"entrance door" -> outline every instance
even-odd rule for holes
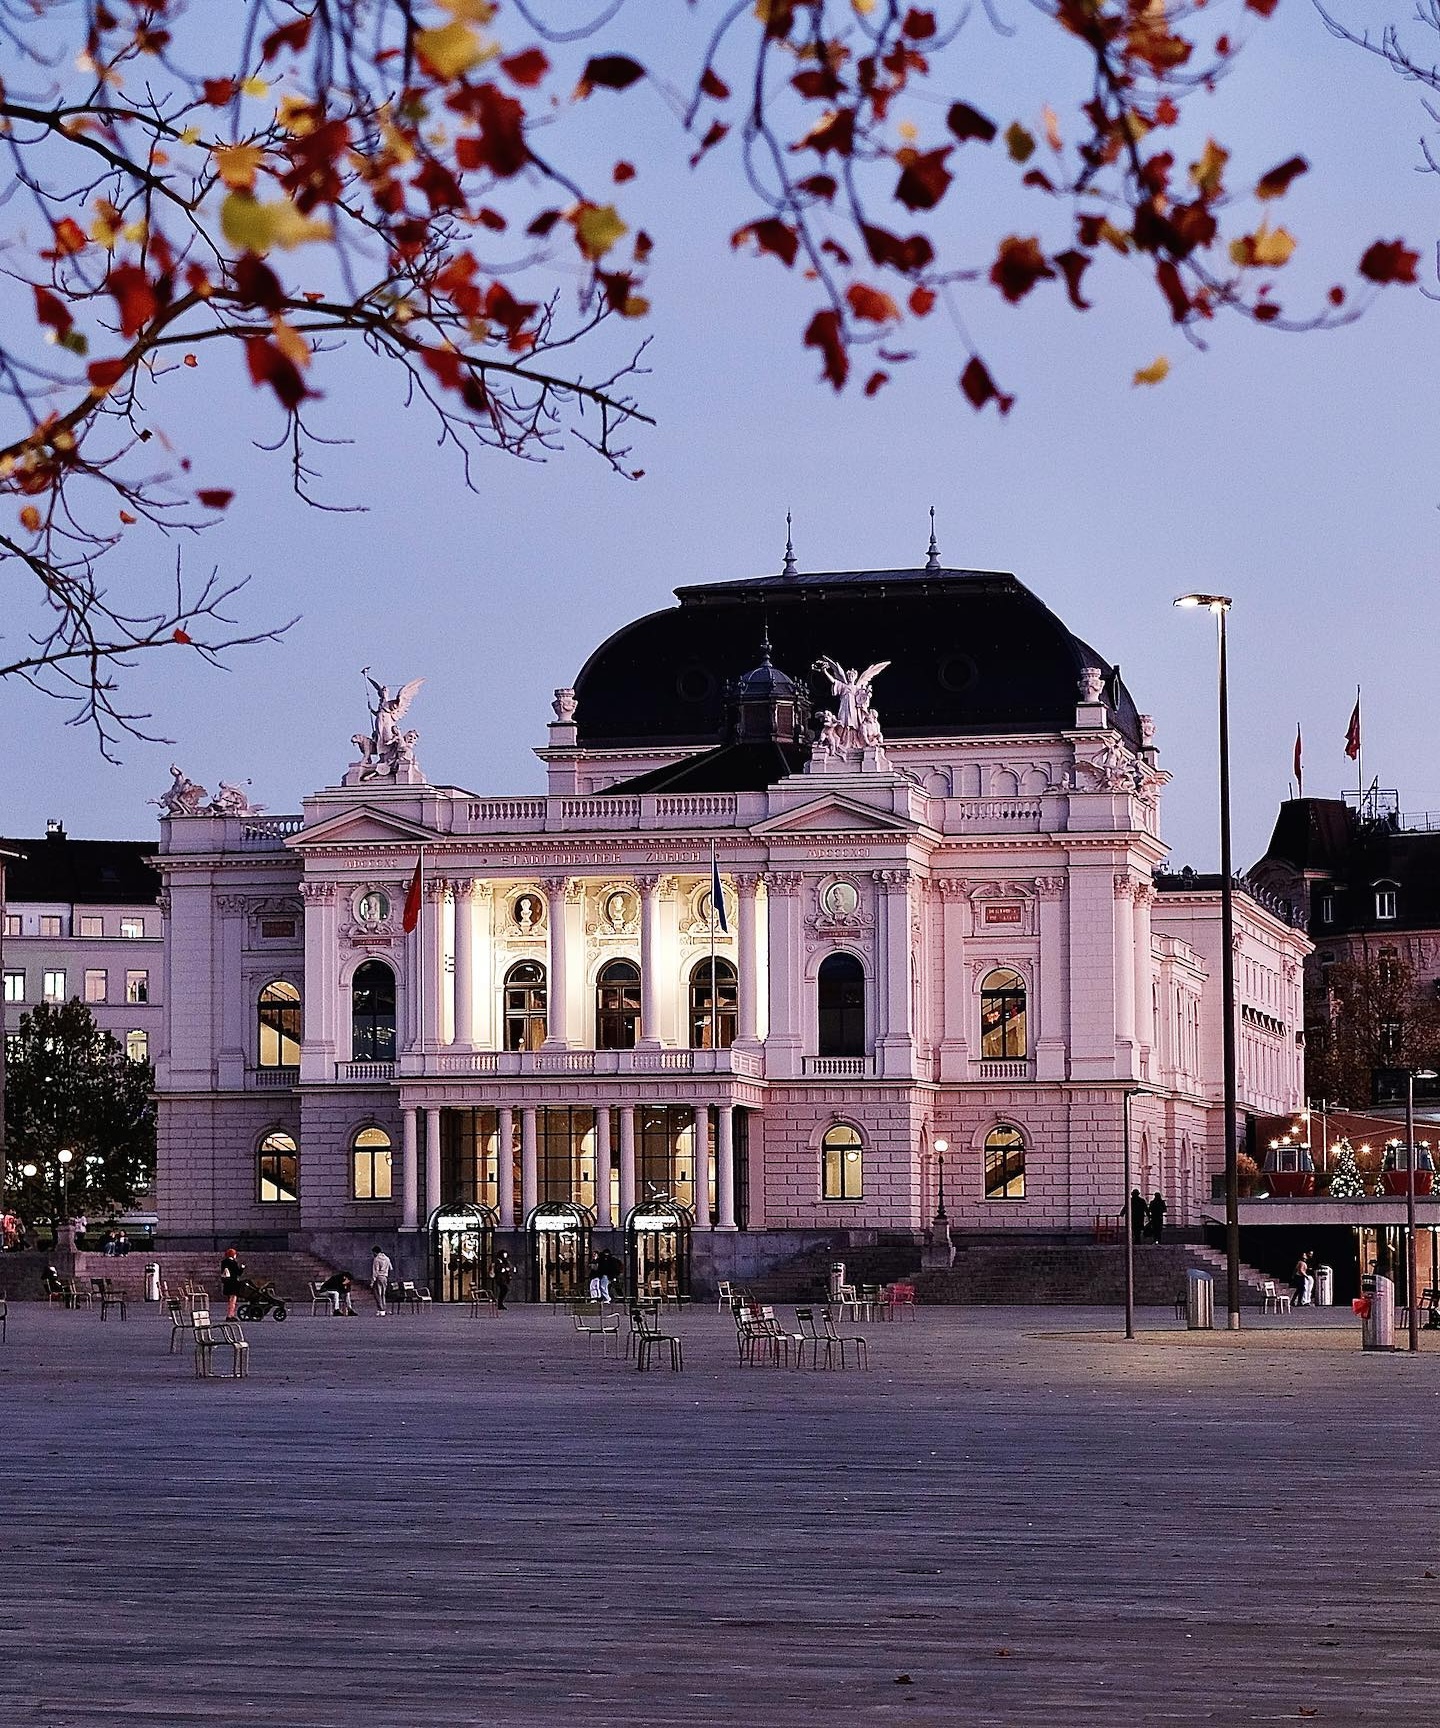
[[[447,1302],[467,1302],[478,1289],[490,1286],[493,1263],[494,1217],[488,1209],[470,1205],[441,1208],[431,1216],[430,1227],[433,1274],[432,1289],[436,1300]]]

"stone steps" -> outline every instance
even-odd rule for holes
[[[220,1254],[214,1251],[166,1251],[163,1247],[155,1252],[133,1252],[127,1256],[109,1257],[99,1253],[83,1252],[76,1254],[72,1277],[82,1286],[95,1277],[107,1278],[131,1302],[143,1300],[145,1268],[152,1261],[160,1262],[162,1283],[175,1295],[187,1281],[204,1288],[212,1298],[218,1298]],[[257,1249],[240,1253],[247,1277],[257,1282],[270,1282],[288,1302],[308,1301],[307,1282],[325,1280],[335,1268],[311,1253]],[[43,1271],[53,1261],[45,1253],[6,1254],[0,1261],[0,1286],[14,1299],[41,1298]]]
[[[837,1261],[845,1263],[847,1283],[877,1285],[908,1278],[918,1271],[922,1254],[918,1243],[888,1243],[811,1249],[746,1284],[746,1290],[756,1298],[771,1303],[823,1301],[828,1293],[830,1266]]]

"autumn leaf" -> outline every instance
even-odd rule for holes
[[[1036,149],[1036,142],[1032,134],[1016,120],[1006,130],[1004,136],[1009,156],[1017,163],[1025,163]]]
[[[1008,415],[1014,404],[1014,397],[1001,393],[995,385],[988,369],[978,356],[972,356],[960,377],[960,386],[967,399],[978,412],[991,400],[995,400],[1001,416]]]
[[[799,242],[796,231],[778,218],[767,218],[738,228],[731,237],[732,248],[737,248],[752,239],[759,250],[777,256],[788,267],[793,266],[798,253]]]
[[[1183,323],[1192,311],[1192,306],[1181,279],[1179,271],[1171,259],[1162,259],[1156,266],[1156,280],[1169,305],[1173,321],[1178,324]]]
[[[1081,290],[1081,281],[1092,260],[1089,254],[1072,249],[1054,255],[1053,261],[1060,269],[1066,284],[1068,298],[1075,308],[1082,311],[1089,310],[1092,304],[1084,299]]]
[[[205,488],[196,492],[197,499],[205,508],[222,512],[234,498],[233,490],[220,488]]]
[[[1247,9],[1267,19],[1275,12],[1279,0],[1245,0],[1246,8]]]
[[[911,313],[918,317],[926,316],[932,311],[936,302],[936,294],[931,288],[918,284],[911,292],[908,303]]]
[[[973,139],[985,143],[992,141],[998,132],[996,124],[966,102],[955,102],[947,113],[947,127],[961,143]]]
[[[645,69],[640,63],[627,56],[615,54],[593,57],[587,62],[575,91],[577,98],[587,98],[595,88],[623,91],[645,76]]]
[[[117,305],[122,335],[130,336],[138,333],[158,312],[158,303],[154,286],[143,269],[136,265],[125,264],[116,266],[110,271],[107,286]]]
[[[272,317],[272,329],[276,346],[282,354],[301,372],[309,367],[312,357],[308,344],[304,338],[278,314]]]
[[[864,396],[868,398],[873,397],[883,385],[889,381],[889,376],[884,370],[877,370],[870,375],[865,384],[863,392]]]
[[[36,284],[33,288],[37,321],[54,331],[57,339],[63,339],[73,326],[74,318],[59,297],[52,291]]]
[[[414,38],[416,50],[423,64],[432,75],[445,82],[453,81],[494,55],[495,50],[487,47],[477,33],[458,19],[440,27],[418,31]]]
[[[516,84],[528,88],[538,85],[549,70],[549,60],[539,47],[532,47],[500,60],[500,69]]]
[[[330,239],[332,234],[331,224],[326,220],[305,216],[287,199],[265,202],[236,191],[225,198],[221,211],[221,228],[226,239],[238,249],[261,256],[276,247],[288,250],[304,243]]]
[[[897,160],[903,168],[894,193],[895,198],[910,210],[928,210],[938,204],[954,178],[944,164],[953,146],[945,145],[926,153],[904,148],[897,153]]]
[[[1231,242],[1229,249],[1230,260],[1241,268],[1277,268],[1286,264],[1295,251],[1297,242],[1284,228],[1270,229],[1263,221],[1254,234],[1243,236]]]
[[[123,359],[112,358],[99,360],[90,364],[87,369],[87,376],[92,387],[96,392],[102,394],[109,391],[130,369],[130,363]]]
[[[118,512],[121,523],[125,525],[135,525],[138,519],[132,514],[122,509]]]
[[[258,334],[245,339],[244,345],[248,369],[253,383],[269,385],[287,411],[293,412],[309,394],[298,370],[267,337]]]
[[[1223,188],[1223,172],[1231,154],[1212,139],[1208,139],[1200,159],[1189,167],[1189,176],[1204,197],[1213,198],[1219,195]]]
[[[172,641],[178,644],[187,645],[191,644],[193,639],[182,627],[176,626],[172,633]]]
[[[19,513],[19,519],[23,527],[32,532],[38,532],[41,526],[41,517],[38,508],[32,504],[24,506]]]
[[[715,100],[727,100],[730,94],[729,88],[708,65],[702,73],[699,82],[699,88],[706,95]]]
[[[816,312],[804,334],[804,346],[819,348],[823,356],[822,374],[832,385],[837,392],[842,389],[848,375],[849,361],[842,338],[838,314],[832,308]]]
[[[54,252],[57,258],[72,255],[84,249],[90,243],[84,232],[72,218],[67,216],[61,219],[54,227]]]
[[[1294,156],[1271,170],[1261,177],[1255,189],[1256,196],[1262,200],[1270,200],[1285,194],[1293,180],[1308,171],[1308,164],[1304,157]]]
[[[239,191],[253,191],[258,170],[264,164],[265,154],[263,147],[255,143],[243,143],[217,147],[214,152],[215,163],[221,179],[228,188]]]
[[[1058,116],[1053,108],[1047,105],[1042,108],[1042,120],[1047,142],[1054,153],[1059,154],[1062,150],[1062,138],[1060,133]]]
[[[613,205],[584,204],[577,207],[571,217],[578,245],[583,255],[593,261],[603,256],[629,231],[628,226],[619,216]]]
[[[1167,358],[1161,354],[1148,366],[1136,371],[1132,381],[1135,386],[1145,385],[1150,386],[1157,385],[1169,375],[1170,364]]]
[[[1359,268],[1364,277],[1379,284],[1398,283],[1412,284],[1416,282],[1416,270],[1419,254],[1406,248],[1400,239],[1390,242],[1377,242],[1371,245],[1362,257]]]
[[[989,273],[990,280],[1010,303],[1016,304],[1029,294],[1039,280],[1053,277],[1054,273],[1036,237],[1023,238],[1010,236],[1001,241],[995,261]]]
[[[900,320],[900,309],[891,296],[875,288],[857,282],[850,285],[846,292],[846,299],[852,313],[858,319],[869,322],[882,323]]]
[[[630,162],[622,160],[615,163],[612,173],[613,181],[617,184],[625,184],[636,177],[636,169]]]

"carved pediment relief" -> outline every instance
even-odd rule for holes
[[[843,797],[829,796],[756,825],[751,832],[757,835],[777,836],[789,833],[860,832],[907,834],[913,831],[913,825],[890,814]]]

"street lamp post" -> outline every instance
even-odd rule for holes
[[[1229,1330],[1240,1330],[1239,1221],[1238,1214],[1236,1008],[1233,944],[1234,919],[1231,835],[1228,690],[1227,619],[1232,600],[1227,596],[1195,593],[1179,597],[1173,604],[1182,608],[1207,607],[1217,619],[1221,913],[1222,1044],[1225,1151],[1227,1296]]]
[[[74,1156],[73,1151],[62,1147],[57,1153],[57,1157],[60,1167],[62,1190],[61,1223],[68,1223],[69,1219],[68,1198],[68,1167]]]
[[[1124,1134],[1123,1138],[1125,1249],[1125,1335],[1127,1339],[1134,1339],[1135,1286],[1134,1281],[1134,1212],[1131,1200],[1132,1174],[1131,1106],[1137,1090],[1125,1090],[1123,1097]]]

